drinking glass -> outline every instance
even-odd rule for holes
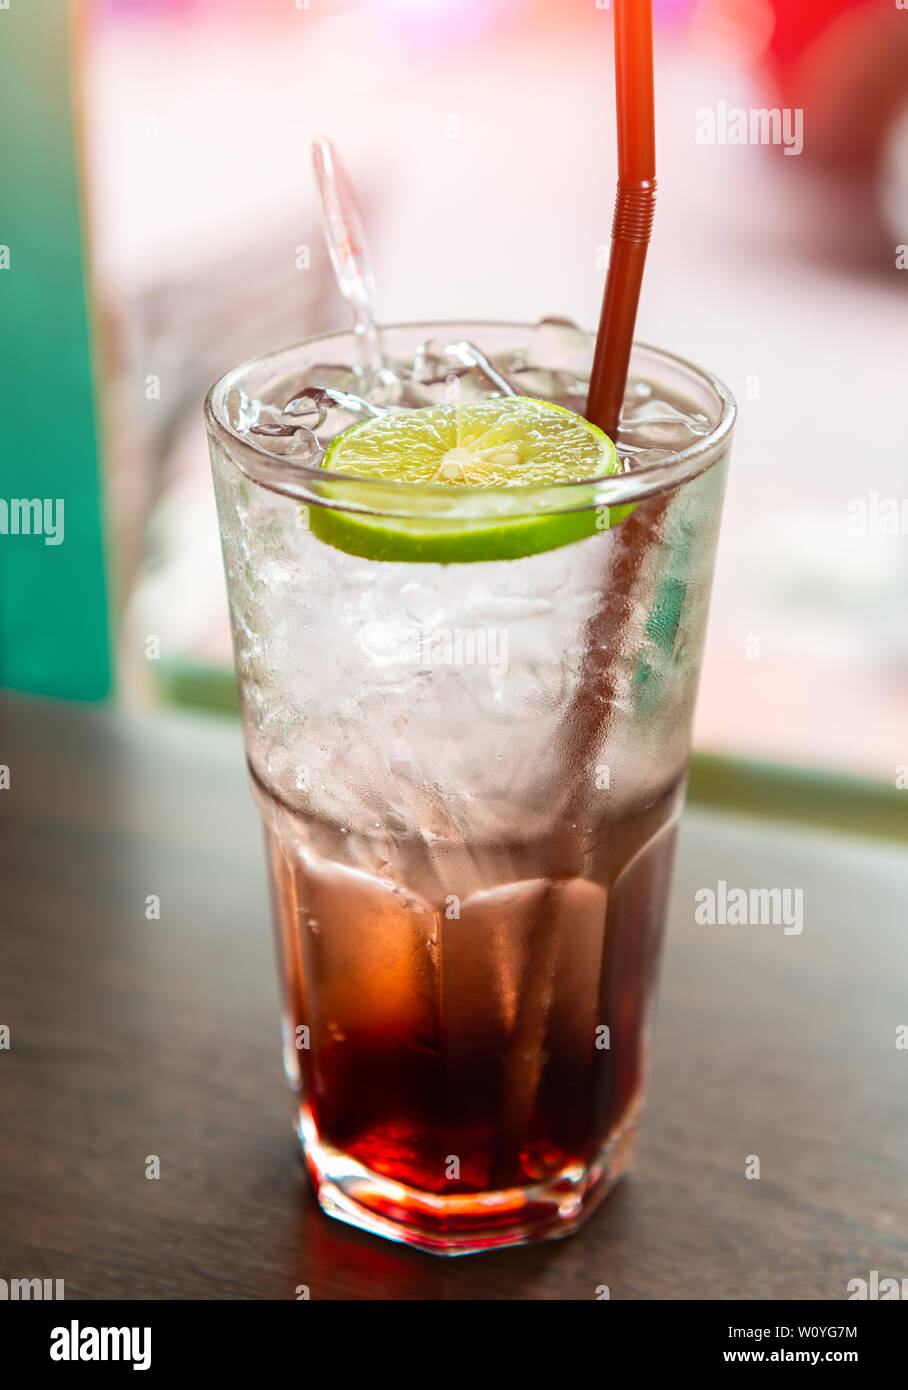
[[[380,401],[494,394],[494,385],[470,368],[431,380],[425,343],[465,340],[481,347],[518,388],[582,410],[593,338],[552,325],[445,323],[383,328],[384,370],[363,369],[355,333],[324,334],[233,369],[211,389],[206,409],[250,779],[262,817],[282,989],[285,1068],[299,1095],[299,1131],[310,1175],[324,1211],[367,1230],[448,1256],[566,1234],[577,1227],[630,1163],[643,1102],[654,994],[735,407],[729,391],[710,374],[660,350],[635,346],[617,445],[628,471],[595,483],[510,488],[423,487],[329,473],[290,437],[252,433],[250,420],[281,421],[281,406],[308,384],[334,385]],[[515,559],[494,558],[494,531],[485,558],[457,563],[368,559],[325,542],[324,510],[457,533],[522,516],[585,523],[581,539]],[[414,371],[410,398],[389,369],[404,363]]]

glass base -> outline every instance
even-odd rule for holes
[[[637,1125],[626,1126],[606,1143],[591,1166],[571,1165],[533,1186],[444,1197],[422,1191],[378,1175],[341,1151],[321,1142],[306,1110],[302,1110],[298,1131],[306,1163],[322,1211],[357,1228],[432,1254],[451,1257],[568,1236],[582,1224],[631,1165]]]

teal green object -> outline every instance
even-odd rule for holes
[[[0,8],[0,426],[0,685],[24,691],[87,700],[104,697],[110,691],[111,671],[97,445],[92,387],[90,338],[84,279],[81,217],[71,95],[72,48],[67,27],[67,0],[14,0],[9,9]]]

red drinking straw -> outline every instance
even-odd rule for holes
[[[624,394],[646,254],[652,231],[656,191],[652,0],[615,0],[614,38],[618,150],[618,185],[613,223],[611,251],[589,389],[586,416],[614,440]]]

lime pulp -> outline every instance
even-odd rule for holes
[[[321,465],[334,473],[389,482],[473,489],[538,488],[593,481],[622,472],[614,444],[598,427],[559,405],[533,398],[513,396],[395,411],[353,425],[331,441]],[[343,483],[326,481],[321,491],[330,505],[309,507],[309,526],[315,537],[347,553],[373,560],[457,563],[513,559],[558,548],[617,524],[632,508],[605,508],[573,493],[566,505],[586,509],[546,512],[528,516],[447,516],[431,511],[431,496],[425,499],[425,516],[411,514],[398,517],[344,511],[329,502],[344,502]]]

